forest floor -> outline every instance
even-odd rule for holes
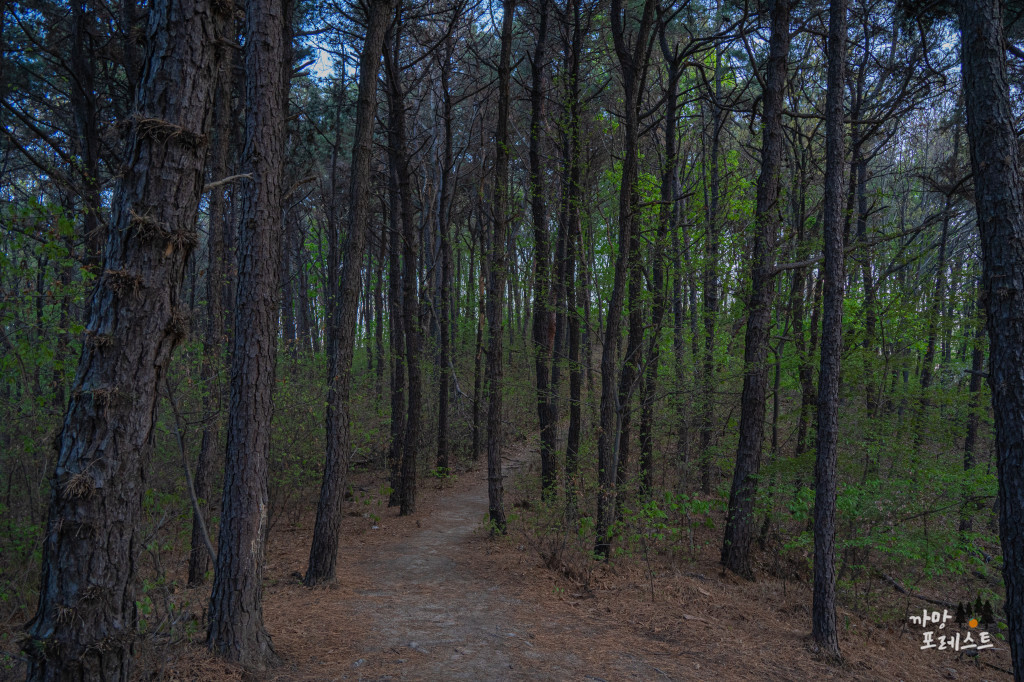
[[[810,594],[807,584],[764,577],[749,583],[724,574],[710,556],[690,562],[654,582],[635,560],[595,566],[587,590],[561,572],[546,567],[523,533],[490,540],[484,522],[487,506],[486,467],[481,462],[452,480],[423,482],[415,516],[400,518],[369,487],[380,482],[367,473],[353,482],[364,491],[348,503],[336,587],[310,590],[300,584],[311,536],[312,518],[272,532],[266,565],[265,622],[283,663],[258,678],[270,680],[505,680],[509,679],[610,680],[708,679],[729,680],[1004,680],[1010,677],[992,666],[1009,667],[1004,643],[980,656],[987,663],[980,669],[948,651],[920,650],[921,633],[898,625],[880,627],[840,608],[844,663],[838,667],[816,657],[809,648]],[[199,644],[178,649],[161,666],[163,679],[255,679],[210,657]],[[535,455],[520,444],[505,460],[506,489],[535,466]],[[196,603],[204,603],[205,592],[195,591]],[[908,602],[909,612],[920,610],[921,603]]]

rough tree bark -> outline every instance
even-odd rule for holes
[[[817,454],[815,470],[814,541],[814,572],[812,606],[812,639],[823,654],[834,659],[840,656],[836,618],[835,519],[837,484],[838,401],[842,345],[842,312],[845,278],[842,210],[845,130],[844,125],[844,99],[847,26],[847,0],[830,0],[827,53],[826,136],[826,164],[824,194],[824,282],[820,372],[819,377]]]
[[[998,501],[1009,642],[1014,673],[1019,680],[1024,672],[1024,345],[1020,344],[1024,334],[1024,197],[1014,116],[1009,97],[1003,20],[1000,0],[959,0],[957,7],[960,21],[962,68],[978,222],[983,254],[983,285],[990,345],[989,375],[995,422],[999,494]]]
[[[267,526],[267,482],[278,327],[278,289],[280,270],[284,152],[287,102],[285,36],[290,15],[285,0],[253,0],[246,5],[245,26],[246,117],[243,157],[251,178],[242,185],[241,220],[238,247],[238,271],[224,485],[214,580],[209,607],[208,645],[217,655],[259,671],[278,660],[262,619],[262,577]]]
[[[389,158],[389,207],[388,211],[389,239],[389,295],[390,311],[389,320],[391,359],[391,400],[390,441],[388,453],[389,479],[390,492],[388,507],[398,506],[400,502],[400,487],[406,417],[405,349],[403,304],[401,255],[402,229],[399,221],[400,205],[397,175],[393,159]]]
[[[658,35],[661,51],[666,63],[667,85],[664,123],[665,129],[665,164],[662,171],[658,230],[653,251],[652,314],[652,333],[648,348],[641,398],[640,448],[639,470],[642,489],[648,495],[653,488],[654,412],[659,370],[662,329],[666,310],[665,257],[667,235],[677,232],[679,213],[676,201],[679,193],[678,182],[677,120],[678,116],[678,88],[681,75],[682,56],[677,46],[671,50],[666,34],[667,21],[662,20]],[[681,328],[679,328],[675,344],[677,352],[682,353]],[[677,289],[675,301],[681,303],[681,294]]]
[[[123,175],[115,191],[102,270],[90,300],[83,349],[60,434],[43,546],[39,604],[25,644],[29,680],[128,680],[136,626],[135,575],[139,541],[137,529],[144,490],[142,464],[151,442],[158,388],[177,344],[187,335],[187,318],[178,296],[186,263],[197,241],[196,212],[202,189],[214,76],[214,15],[207,0],[156,0],[150,5],[145,66],[128,135]]]
[[[441,75],[442,113],[444,136],[444,146],[438,203],[438,229],[442,264],[441,271],[439,329],[440,337],[438,371],[438,410],[436,467],[443,476],[450,471],[450,457],[448,435],[449,417],[451,345],[453,340],[451,283],[452,277],[452,249],[450,233],[452,193],[452,172],[454,164],[452,117],[452,101],[450,85],[454,40],[449,37],[445,42],[445,50],[442,54],[440,67]]]
[[[400,49],[402,38],[400,30],[402,13],[400,8],[393,29],[393,38],[386,39],[383,48],[388,101],[389,143],[388,152],[397,184],[398,196],[398,215],[402,230],[402,254],[403,258],[402,297],[405,346],[405,361],[408,385],[405,425],[402,441],[402,452],[398,493],[400,516],[414,513],[415,503],[418,446],[421,419],[422,387],[420,364],[422,330],[420,324],[417,270],[420,232],[414,220],[411,171],[409,163],[405,105],[405,92],[401,82]]]
[[[714,439],[714,418],[716,394],[714,358],[715,332],[719,304],[718,257],[718,213],[720,193],[720,138],[725,119],[721,105],[722,78],[721,51],[716,46],[715,63],[715,77],[712,107],[710,158],[708,162],[708,169],[707,226],[704,240],[703,295],[703,322],[705,331],[703,361],[701,372],[702,393],[700,439],[700,480],[702,493],[711,493],[711,449]]]

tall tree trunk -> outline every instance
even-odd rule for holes
[[[678,195],[677,110],[681,59],[670,51],[665,31],[666,27],[663,22],[659,31],[660,46],[667,65],[667,84],[665,118],[665,161],[661,181],[661,202],[658,227],[652,256],[652,333],[646,358],[647,363],[643,380],[641,400],[640,453],[639,465],[641,484],[646,494],[653,488],[653,437],[655,398],[657,390],[663,321],[666,309],[665,258],[666,239],[669,233],[675,234],[678,228],[678,213],[676,201]],[[678,353],[682,351],[681,329],[678,324],[682,314],[678,314],[675,345]]]
[[[202,516],[193,514],[189,560],[188,585],[193,586],[203,584],[209,565],[209,559],[203,528],[209,516],[212,469],[216,450],[220,445],[221,408],[223,388],[219,377],[224,355],[224,308],[223,299],[224,283],[225,187],[215,187],[209,197],[207,291],[207,314],[201,371],[201,378],[204,386],[203,411],[206,419],[194,479],[196,496],[200,503]],[[217,61],[218,67],[214,118],[215,144],[209,162],[213,182],[227,176],[230,136],[231,52],[228,46],[234,28],[229,15],[218,15],[216,31],[218,38]]]
[[[548,26],[549,0],[539,0],[535,46],[532,57],[530,98],[531,106],[529,149],[529,185],[534,233],[534,274],[533,335],[536,376],[536,406],[540,429],[541,478],[542,494],[547,496],[553,494],[557,483],[555,442],[557,421],[549,383],[549,367],[552,357],[555,328],[552,327],[554,314],[550,304],[551,258],[549,239],[549,224],[542,180],[543,171],[540,152],[542,120],[544,115],[545,53]]]
[[[84,244],[84,264],[93,272],[97,271],[103,258],[103,248],[105,241],[104,226],[100,221],[101,206],[99,169],[101,137],[98,126],[97,90],[95,80],[95,62],[92,35],[87,22],[92,21],[92,12],[88,0],[75,0],[71,5],[74,24],[69,65],[73,76],[70,80],[70,94],[81,161],[83,207],[82,211],[82,233]]]
[[[712,115],[711,152],[708,167],[710,196],[707,202],[707,227],[704,239],[705,258],[703,276],[703,319],[705,331],[704,353],[701,381],[700,476],[701,490],[706,494],[711,492],[711,448],[713,441],[716,386],[714,362],[715,332],[719,301],[718,260],[718,210],[720,190],[720,139],[724,118],[721,106],[722,70],[720,48],[716,46],[715,67],[714,100],[712,104]]]
[[[281,334],[285,349],[293,358],[297,356],[296,332],[294,298],[293,273],[295,264],[291,246],[293,241],[292,234],[296,229],[298,205],[284,208],[282,218],[283,223],[281,253]]]
[[[983,301],[979,300],[975,307],[974,321],[976,326],[972,350],[971,377],[969,383],[970,398],[968,406],[969,410],[963,456],[963,468],[966,473],[975,467],[975,450],[981,417],[979,413],[981,388],[984,366],[984,341],[985,325]],[[965,492],[963,507],[961,511],[960,532],[969,532],[972,526],[971,516],[967,511],[967,496]]]
[[[368,3],[366,36],[360,58],[358,91],[349,194],[348,232],[344,250],[344,263],[337,291],[329,292],[337,307],[335,315],[328,317],[334,329],[328,354],[328,400],[326,424],[327,448],[325,467],[305,584],[311,586],[335,580],[337,555],[345,480],[351,454],[349,400],[356,317],[361,286],[361,272],[365,242],[370,190],[370,168],[374,122],[377,107],[376,88],[385,32],[391,19],[393,0],[372,0]]]
[[[441,65],[442,113],[444,132],[444,144],[438,205],[438,226],[442,266],[440,292],[440,321],[439,326],[440,340],[438,370],[438,408],[436,465],[440,473],[447,474],[450,468],[450,457],[448,437],[449,424],[450,374],[452,331],[451,327],[452,307],[451,281],[452,277],[452,249],[450,232],[453,158],[452,103],[450,88],[450,76],[454,42],[448,38]]]
[[[481,256],[479,272],[476,284],[477,322],[474,361],[474,391],[472,411],[472,448],[471,456],[474,461],[479,459],[481,450],[483,386],[484,372],[482,366],[482,360],[484,352],[484,337],[486,314],[486,283],[489,279],[488,264],[488,258],[483,255],[489,252],[486,234],[481,211],[477,211],[477,234]]]
[[[388,240],[383,232],[379,237],[379,246],[373,301],[376,312],[375,316],[377,321],[374,332],[375,336],[376,355],[378,359],[377,366],[377,393],[379,398],[383,385],[384,367],[384,336],[383,331],[385,323],[383,289],[384,265],[387,254]]]
[[[400,203],[397,174],[394,161],[389,154],[389,208],[388,212],[389,236],[389,287],[391,360],[391,401],[390,442],[388,454],[390,492],[388,507],[399,506],[404,435],[406,426],[406,385],[405,381],[406,353],[401,258],[402,227],[399,221]]]
[[[507,278],[508,204],[508,173],[509,159],[508,122],[510,103],[511,46],[515,0],[504,0],[498,75],[498,117],[496,131],[496,151],[493,196],[493,230],[490,242],[486,309],[488,340],[485,381],[488,400],[487,425],[487,447],[489,518],[492,533],[505,534],[507,525],[504,509],[501,453],[503,445],[502,417],[503,363],[502,351],[503,335],[502,310]]]
[[[608,559],[611,539],[610,533],[615,520],[616,502],[616,482],[622,410],[617,389],[616,375],[617,353],[622,323],[622,313],[626,289],[626,278],[632,255],[630,251],[639,200],[637,185],[638,179],[638,148],[640,99],[644,90],[650,34],[656,5],[653,0],[645,0],[631,46],[624,24],[628,21],[629,11],[620,0],[611,0],[611,19],[613,39],[621,71],[625,98],[624,127],[624,152],[619,200],[619,232],[612,291],[608,306],[601,365],[600,423],[598,441],[598,501],[595,554]]]
[[[567,73],[568,87],[564,148],[564,159],[562,213],[564,217],[562,228],[565,232],[565,259],[562,273],[566,304],[569,308],[567,314],[569,370],[569,420],[565,459],[565,476],[566,506],[568,518],[575,518],[577,510],[580,438],[581,434],[581,398],[582,370],[580,354],[581,340],[579,311],[583,288],[576,285],[575,272],[580,240],[581,160],[582,151],[579,78],[582,47],[581,0],[570,0],[568,7],[572,18],[571,43],[566,50],[568,61]]]
[[[297,285],[296,331],[298,351],[300,355],[308,355],[312,350],[313,330],[308,271],[309,256],[305,248],[305,228],[300,222],[292,234],[292,252],[295,258],[295,274]]]
[[[417,286],[417,273],[420,231],[413,220],[412,185],[408,154],[404,89],[401,83],[400,48],[402,37],[397,27],[401,27],[401,8],[395,24],[393,40],[386,40],[383,49],[388,96],[389,130],[389,153],[397,182],[399,202],[399,216],[402,227],[403,263],[403,314],[408,382],[407,406],[398,499],[401,515],[410,515],[415,509],[416,478],[422,395],[420,366],[421,340],[419,301]]]
[[[862,251],[859,257],[864,299],[864,332],[863,343],[865,371],[865,390],[867,417],[874,418],[878,412],[879,389],[875,375],[877,309],[874,278],[872,270],[870,249],[867,236],[868,205],[867,200],[867,159],[860,158],[856,166],[857,196],[857,239]]]
[[[826,164],[824,193],[824,283],[820,373],[819,377],[817,455],[815,471],[814,541],[814,572],[812,606],[812,639],[826,656],[836,658],[840,656],[836,618],[835,523],[837,484],[838,401],[842,345],[842,317],[845,279],[842,206],[845,132],[844,127],[844,99],[847,26],[847,0],[831,0],[829,14],[826,114]]]
[[[84,346],[61,430],[56,441],[57,454],[43,544],[39,602],[25,646],[29,680],[128,680],[132,663],[136,623],[135,583],[139,545],[138,528],[144,487],[142,466],[151,443],[158,389],[176,345],[186,336],[187,320],[179,298],[184,268],[197,241],[196,213],[201,193],[214,81],[214,16],[206,0],[154,1],[149,8],[145,83],[136,97],[137,114],[129,131],[122,178],[114,193],[103,268],[90,299]]]
[[[983,256],[983,281],[990,346],[989,375],[995,421],[999,493],[998,500],[1009,641],[1014,672],[1019,679],[1024,669],[1024,344],[1024,256],[1024,199],[1014,116],[1009,97],[1002,12],[1000,0],[960,0],[957,4],[961,30],[964,89],[978,220]]]
[[[754,506],[764,438],[765,405],[768,381],[767,353],[771,328],[771,314],[775,291],[775,246],[780,227],[778,205],[784,141],[782,113],[789,47],[790,0],[775,0],[770,13],[771,31],[763,97],[763,135],[760,176],[757,187],[754,249],[751,267],[752,286],[748,309],[744,359],[745,366],[737,454],[729,502],[721,559],[726,568],[748,579],[753,577],[748,555],[754,531]]]
[[[946,290],[946,279],[945,275],[946,265],[947,240],[951,217],[952,197],[948,195],[945,199],[937,258],[935,286],[928,316],[928,329],[926,349],[922,362],[920,377],[920,401],[914,431],[914,441],[915,451],[919,450],[922,444],[926,417],[931,403],[929,390],[933,379],[936,350],[942,308]]]
[[[627,341],[622,371],[619,378],[618,395],[618,408],[620,412],[617,461],[616,466],[616,516],[620,512],[629,477],[631,441],[632,435],[632,400],[640,374],[641,355],[644,333],[644,294],[642,290],[643,268],[639,229],[635,222],[631,229],[629,247],[628,284],[629,303],[627,316],[628,324]]]
[[[278,294],[282,224],[283,173],[287,110],[288,48],[284,37],[290,36],[290,13],[284,0],[254,0],[245,7],[246,116],[244,157],[251,179],[243,186],[241,228],[238,247],[238,272],[224,486],[214,581],[210,599],[208,646],[219,655],[253,669],[261,670],[277,660],[262,618],[262,578],[267,527],[267,483],[278,328]]]

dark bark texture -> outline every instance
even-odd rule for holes
[[[515,7],[515,0],[504,0],[500,60],[498,70],[498,119],[497,123],[493,215],[493,231],[490,243],[490,259],[486,303],[488,338],[485,378],[488,401],[487,424],[487,448],[489,515],[492,533],[505,534],[507,523],[504,509],[501,453],[503,444],[502,413],[503,370],[502,363],[503,332],[502,311],[507,275],[508,191],[509,149],[508,123],[510,102],[510,84],[513,18]]]
[[[767,355],[775,286],[774,264],[776,239],[780,229],[779,193],[784,141],[782,113],[789,43],[790,0],[775,0],[771,12],[771,33],[763,99],[764,113],[760,177],[757,185],[755,222],[756,230],[752,266],[752,286],[748,309],[744,362],[745,368],[741,405],[740,431],[721,559],[726,568],[746,578],[753,578],[749,557],[749,550],[754,530],[754,505],[764,437],[765,404],[768,382]]]
[[[193,514],[189,560],[188,585],[195,586],[204,583],[210,560],[205,544],[203,526],[209,518],[212,469],[216,451],[220,444],[223,383],[218,379],[223,362],[224,334],[224,241],[226,206],[224,186],[218,186],[210,193],[209,204],[207,288],[207,316],[202,358],[201,377],[206,389],[203,400],[204,413],[208,421],[203,430],[195,475],[195,491],[203,518]],[[231,51],[226,44],[218,44],[217,57],[218,66],[215,108],[213,126],[216,136],[208,162],[212,182],[216,182],[227,175],[230,145],[231,59]],[[218,38],[223,42],[231,39],[233,28],[230,16],[219,16],[216,27]]]
[[[549,367],[552,357],[555,328],[551,328],[553,314],[549,316],[551,274],[549,228],[547,210],[541,176],[543,172],[540,149],[542,120],[544,115],[545,47],[547,36],[549,0],[540,0],[538,7],[538,20],[535,47],[532,57],[530,98],[531,106],[529,157],[530,171],[529,180],[534,236],[534,292],[533,335],[536,377],[536,405],[540,428],[541,477],[542,490],[547,494],[554,490],[557,482],[555,458],[556,415],[549,385]]]
[[[978,221],[983,257],[982,281],[990,346],[989,370],[996,434],[996,450],[999,487],[998,499],[1009,643],[1016,680],[1024,677],[1024,344],[1020,343],[1024,336],[1024,198],[1014,114],[1010,105],[1002,11],[999,0],[959,0],[958,9],[962,39],[962,69]]]
[[[262,580],[268,517],[267,490],[278,323],[278,289],[280,266],[286,101],[285,74],[287,11],[284,0],[253,0],[246,5],[245,28],[246,111],[244,155],[246,171],[252,176],[241,187],[241,218],[237,257],[238,268],[224,482],[216,565],[209,609],[208,646],[218,655],[252,669],[262,670],[277,659],[262,621]]]
[[[818,397],[818,429],[815,474],[814,537],[814,575],[812,605],[812,640],[826,656],[836,658],[840,656],[836,615],[835,521],[837,484],[838,404],[842,342],[842,319],[845,276],[842,211],[844,155],[844,100],[847,21],[847,0],[831,0],[829,18],[826,110],[826,159],[824,209],[824,274],[822,314],[821,355]]]
[[[150,7],[145,64],[128,135],[125,169],[116,189],[101,273],[88,304],[85,340],[57,448],[43,551],[39,604],[25,645],[29,680],[121,680],[129,678],[136,626],[135,577],[139,547],[138,524],[144,490],[143,463],[151,442],[158,388],[176,346],[187,334],[188,318],[179,296],[185,265],[197,242],[196,211],[201,193],[214,81],[214,15],[206,0],[155,1]]]

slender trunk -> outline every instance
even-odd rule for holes
[[[677,107],[680,59],[670,52],[663,23],[659,36],[662,52],[668,67],[665,120],[665,165],[662,172],[661,185],[661,202],[658,226],[652,257],[652,278],[651,287],[652,301],[651,336],[648,348],[641,397],[641,411],[639,476],[643,492],[648,495],[653,488],[654,416],[659,371],[662,330],[666,308],[665,260],[666,241],[669,233],[676,234],[678,227],[678,212],[675,204],[678,193],[677,166]],[[681,329],[677,323],[681,315],[676,315],[676,351],[681,351]]]
[[[452,251],[450,231],[451,183],[451,174],[453,167],[452,103],[449,83],[453,45],[449,39],[441,65],[442,115],[444,126],[444,148],[441,172],[438,221],[442,266],[440,292],[440,317],[439,330],[440,336],[439,359],[437,442],[436,465],[440,473],[446,474],[450,467],[448,435],[451,349],[452,336],[451,329],[451,307]]]
[[[857,238],[862,250],[859,257],[864,295],[864,335],[863,340],[866,407],[868,419],[876,416],[878,410],[879,390],[875,376],[875,355],[877,316],[874,278],[872,270],[870,248],[867,244],[867,222],[868,214],[867,191],[867,161],[861,158],[856,165],[857,193]]]
[[[307,268],[309,256],[304,246],[305,238],[305,231],[301,225],[294,231],[292,249],[296,259],[298,306],[298,326],[297,330],[299,350],[300,354],[307,354],[311,352],[319,352],[312,317],[310,295],[310,283]]]
[[[549,496],[554,492],[557,482],[555,445],[557,416],[554,412],[548,372],[552,357],[555,328],[552,324],[553,311],[550,305],[551,261],[547,210],[541,177],[543,173],[540,152],[542,119],[544,115],[545,48],[547,39],[549,0],[539,0],[536,38],[531,67],[531,110],[529,152],[529,184],[534,232],[534,274],[533,335],[536,377],[536,407],[540,428],[541,478],[542,494]]]
[[[479,272],[476,284],[477,294],[477,323],[474,360],[474,393],[472,411],[472,449],[471,456],[474,461],[479,459],[481,450],[483,386],[483,379],[482,362],[484,351],[484,337],[486,314],[486,301],[485,290],[489,275],[488,268],[488,259],[483,255],[488,252],[486,235],[482,217],[478,211],[477,220],[477,232],[481,256]]]
[[[99,170],[101,137],[98,126],[97,88],[95,82],[95,61],[91,33],[87,24],[93,11],[89,6],[88,0],[76,0],[71,3],[74,26],[70,55],[70,66],[73,76],[70,80],[70,94],[81,161],[82,187],[82,233],[84,244],[84,263],[92,272],[97,272],[103,258],[104,234],[105,225],[101,225],[100,216],[101,207]]]
[[[761,170],[757,188],[755,221],[756,231],[752,265],[752,288],[749,302],[744,357],[744,375],[738,445],[721,558],[726,568],[746,578],[753,578],[748,554],[754,531],[754,506],[764,438],[765,403],[768,383],[767,353],[771,328],[771,315],[776,286],[774,268],[776,238],[780,230],[778,204],[784,140],[782,125],[783,91],[785,87],[789,46],[790,0],[775,0],[771,10],[771,33],[763,99],[764,113]]]
[[[945,200],[936,265],[936,277],[928,319],[928,329],[926,349],[922,362],[920,377],[920,386],[921,392],[917,423],[914,433],[915,450],[919,449],[922,443],[926,416],[931,403],[929,391],[933,378],[937,341],[942,307],[946,289],[946,277],[945,279],[947,241],[952,209],[952,198],[948,195]]]
[[[842,316],[845,279],[842,204],[844,156],[844,77],[846,53],[847,15],[846,0],[831,0],[829,14],[826,114],[826,159],[824,209],[824,284],[820,374],[819,378],[817,454],[815,469],[814,540],[814,573],[812,607],[812,639],[825,655],[835,658],[840,656],[836,617],[835,520],[837,485],[838,401],[842,345]]]
[[[327,294],[336,299],[337,313],[328,322],[334,326],[329,352],[327,417],[326,421],[327,449],[324,474],[305,584],[310,586],[335,580],[337,555],[345,480],[351,454],[349,400],[356,317],[361,286],[361,272],[368,220],[373,129],[377,105],[376,90],[382,47],[387,26],[391,19],[393,0],[372,0],[368,3],[366,36],[360,59],[358,93],[349,193],[348,232],[344,250],[344,262],[337,290]]]
[[[488,333],[488,348],[486,364],[486,377],[488,401],[487,440],[489,519],[493,533],[505,534],[507,525],[504,509],[501,454],[503,443],[502,418],[503,379],[502,358],[503,329],[502,312],[507,273],[508,193],[509,142],[508,133],[513,16],[515,11],[515,0],[504,0],[501,36],[501,48],[498,72],[498,119],[497,123],[493,213],[494,223],[490,247],[490,267],[486,305]]]
[[[969,383],[969,389],[970,397],[968,406],[969,410],[963,456],[963,468],[966,473],[975,467],[975,451],[981,416],[979,412],[982,377],[984,368],[984,341],[985,325],[983,301],[977,301],[975,313],[975,323],[976,327],[972,351],[971,376]],[[960,532],[968,532],[972,529],[971,516],[967,511],[967,502],[965,493],[963,507],[961,511]]]
[[[383,331],[385,323],[383,293],[384,265],[387,254],[388,240],[383,232],[379,237],[379,243],[380,247],[378,252],[376,274],[373,298],[376,313],[375,340],[376,354],[378,359],[377,366],[377,394],[379,398],[383,383],[385,354],[384,349],[384,336]]]
[[[655,4],[654,0],[645,0],[636,30],[632,37],[635,42],[631,45],[624,25],[630,13],[620,0],[611,0],[612,34],[621,71],[625,98],[624,125],[624,151],[619,199],[619,218],[618,253],[615,259],[613,286],[607,312],[601,363],[600,422],[598,440],[598,502],[595,553],[607,560],[610,551],[611,531],[615,520],[616,502],[616,482],[622,410],[616,383],[616,364],[626,286],[626,277],[630,267],[631,250],[638,203],[638,146],[640,102],[646,76],[649,37],[654,18]]]
[[[203,518],[193,514],[189,560],[188,585],[193,586],[202,584],[209,567],[209,559],[206,547],[203,528],[209,517],[212,470],[216,450],[220,445],[220,415],[223,388],[218,378],[223,362],[224,340],[224,307],[223,303],[224,271],[225,197],[223,187],[216,187],[210,196],[209,206],[207,288],[207,315],[201,371],[201,379],[206,389],[203,399],[203,412],[206,419],[194,479],[195,494],[200,503]],[[214,119],[215,143],[209,162],[213,181],[227,176],[230,133],[230,94],[231,90],[230,51],[226,46],[218,46],[218,69]],[[227,41],[233,27],[228,16],[218,16],[217,34],[220,41]]]
[[[282,218],[283,222],[281,254],[281,334],[285,349],[293,358],[297,356],[296,334],[293,279],[294,263],[293,255],[291,251],[292,234],[297,228],[296,221],[297,205],[284,209]]]
[[[405,400],[406,396],[405,370],[406,364],[404,310],[402,287],[401,247],[402,233],[399,220],[400,206],[397,172],[393,159],[389,158],[389,291],[391,354],[392,358],[390,443],[388,456],[390,493],[388,507],[399,506],[404,435],[406,426]]]
[[[640,374],[641,354],[644,332],[644,295],[642,291],[643,268],[640,247],[639,230],[635,223],[631,230],[629,246],[628,285],[629,304],[627,317],[628,327],[626,348],[622,371],[619,378],[618,399],[620,415],[616,475],[616,515],[620,512],[629,476],[632,429],[632,400]]]
[[[389,131],[389,153],[397,182],[399,218],[402,228],[403,266],[403,314],[408,386],[407,405],[398,500],[401,516],[412,514],[415,509],[416,480],[422,392],[420,367],[421,337],[417,273],[420,231],[413,220],[412,185],[406,128],[405,93],[401,83],[400,58],[401,32],[394,28],[393,40],[386,40],[383,49],[388,97]],[[398,20],[395,26],[402,26]]]
[[[718,237],[717,233],[718,209],[720,191],[719,166],[720,135],[724,119],[720,104],[722,83],[721,51],[716,47],[715,88],[712,115],[711,151],[708,171],[710,195],[708,204],[703,281],[703,319],[705,331],[705,341],[701,380],[702,390],[700,444],[700,479],[702,493],[709,494],[711,487],[711,449],[713,442],[715,399],[716,391],[714,365],[715,330],[719,302],[718,289]]]
[[[572,17],[571,45],[567,47],[568,65],[568,92],[564,146],[566,170],[563,174],[562,214],[566,216],[562,228],[565,233],[565,258],[562,273],[566,304],[571,308],[567,313],[569,370],[569,421],[565,459],[566,510],[570,519],[575,518],[577,509],[580,440],[581,432],[581,397],[582,369],[580,360],[581,342],[579,311],[583,289],[575,284],[575,268],[578,257],[581,227],[580,222],[582,140],[581,135],[579,77],[582,48],[581,0],[570,0],[569,7]]]

